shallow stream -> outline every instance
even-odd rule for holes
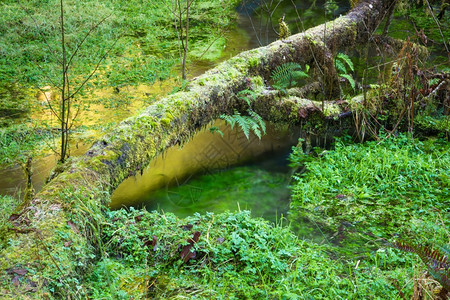
[[[223,137],[218,133],[211,133],[208,128],[201,130],[187,143],[182,148],[173,147],[156,159],[144,170],[143,174],[128,178],[116,189],[112,196],[111,208],[118,208],[124,206],[145,207],[150,210],[159,209],[172,212],[181,217],[191,215],[195,212],[221,212],[227,210],[250,209],[255,216],[263,216],[273,220],[282,213],[286,214],[289,197],[289,191],[288,186],[290,175],[287,158],[292,146],[297,143],[300,130],[288,130],[287,126],[279,127],[267,123],[266,135],[260,140],[252,134],[248,140],[239,128],[232,129],[220,119],[210,126],[217,126],[224,133]]]

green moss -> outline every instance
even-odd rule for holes
[[[326,103],[324,106],[324,112],[323,112],[325,117],[335,116],[339,115],[342,111],[340,107],[337,104],[333,103]]]
[[[96,235],[93,234],[102,215],[100,211],[103,196],[90,189],[91,196],[87,196],[85,187],[90,185],[85,182],[84,186],[74,187],[66,185],[62,192],[42,191],[43,195],[53,193],[55,200],[50,202],[37,199],[33,200],[33,211],[24,212],[16,221],[16,225],[10,226],[24,232],[14,236],[9,235],[7,244],[0,249],[0,270],[20,268],[25,268],[26,272],[15,279],[20,282],[15,285],[11,284],[14,277],[5,272],[0,273],[0,280],[3,289],[1,293],[5,296],[21,295],[26,292],[30,282],[34,282],[40,288],[37,293],[29,294],[31,298],[42,299],[44,294],[51,292],[56,296],[80,294],[79,285],[82,281],[82,275],[89,265],[89,261],[95,256],[94,240]],[[34,220],[29,227],[25,220]],[[30,215],[39,215],[38,219],[32,219]]]
[[[260,61],[259,57],[251,57],[248,61],[248,67],[251,68],[256,68],[260,65],[261,61]]]
[[[162,125],[165,126],[170,126],[170,124],[171,120],[168,118],[163,118],[160,120]]]
[[[253,88],[257,91],[259,88],[264,87],[264,79],[260,76],[253,76],[255,77],[251,77],[250,79],[253,85]]]

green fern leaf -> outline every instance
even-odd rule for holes
[[[261,130],[257,120],[256,121],[253,117],[249,116],[248,119],[249,124],[252,131],[260,140],[261,138]]]
[[[337,70],[339,74],[347,74],[347,71],[345,66],[344,63],[339,60],[335,60],[335,64],[336,70]]]
[[[266,126],[264,121],[260,115],[253,111],[248,110],[250,115],[256,122],[261,129],[264,134],[266,133]]]
[[[411,252],[417,254],[427,267],[430,273],[445,289],[450,290],[450,263],[445,255],[444,255],[437,250],[433,250],[423,245],[416,245],[402,241],[396,241],[395,243],[391,244],[391,246],[407,252]]]
[[[235,118],[236,122],[243,132],[247,139],[249,139],[250,129],[250,125],[248,121],[248,118],[240,115],[239,113],[238,113],[233,116]]]
[[[351,75],[349,74],[340,74],[341,77],[346,78],[349,82],[353,90],[355,90],[355,81]]]
[[[210,126],[209,131],[214,134],[215,133],[219,133],[223,138],[224,134],[218,127],[214,126],[212,127],[211,128]]]
[[[242,99],[243,100],[250,106],[251,106],[251,102],[253,102],[256,98],[256,94],[254,91],[247,89],[240,91],[237,94],[238,98]]]
[[[250,116],[242,116],[239,112],[235,111],[234,115],[231,116],[227,115],[221,115],[220,118],[224,119],[230,125],[233,130],[235,124],[237,124],[243,132],[248,140],[251,132],[253,132],[260,140],[262,136],[262,133],[266,134],[266,127],[264,121],[260,115],[250,109],[246,111]],[[219,132],[220,134],[220,130],[216,130],[213,126],[209,131]]]
[[[260,140],[262,136],[260,128],[258,123],[254,120],[250,118],[249,119],[249,120],[251,124],[251,129],[254,134],[255,134]]]
[[[342,53],[338,53],[337,58],[345,62],[352,72],[354,71],[354,67],[353,63],[348,55]]]
[[[280,90],[291,87],[297,78],[298,79],[308,77],[307,73],[303,72],[301,66],[297,63],[293,62],[290,62],[277,66],[273,72],[271,78],[273,81],[273,86]]]
[[[298,79],[301,78],[306,78],[310,76],[306,73],[302,71],[297,71],[292,74],[294,74],[294,78]]]
[[[221,115],[220,114],[220,118],[226,121],[231,127],[233,129],[236,122],[235,118],[234,117],[229,115],[223,115],[225,114]]]

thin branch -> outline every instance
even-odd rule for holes
[[[324,73],[318,62],[314,53],[314,51],[311,45],[311,43],[308,43],[308,45],[310,49],[313,59],[316,65],[318,70],[319,70],[322,76],[324,76]],[[304,24],[299,14],[297,9],[295,9],[297,16],[300,21],[302,28],[302,32],[306,31],[304,25]],[[296,7],[294,2],[295,1],[291,0],[291,4],[292,3],[294,7]],[[322,93],[323,91],[323,86],[322,88]]]
[[[61,90],[56,83],[52,80],[50,76],[49,77],[41,66],[37,61],[33,61],[33,62],[44,75],[43,75],[50,83],[50,84],[60,90]]]
[[[200,60],[203,56],[210,48],[218,39],[222,37],[221,35],[225,32],[227,31],[225,30],[223,30],[219,32],[219,34],[210,44],[204,51],[200,56],[199,58]]]
[[[254,32],[259,45],[259,46],[263,46],[260,40],[257,32],[255,27],[254,26],[252,18],[249,13],[247,9],[248,8],[244,6],[246,13],[250,21],[252,28]]]
[[[60,117],[59,116],[56,111],[51,104],[51,102],[44,90],[39,87],[37,87],[45,97],[50,109],[51,109],[52,114],[53,114],[57,117],[59,122],[61,122],[62,121]]]
[[[116,40],[111,46],[104,54],[97,63],[94,69],[90,74],[75,91],[75,92],[70,95],[69,98],[73,98],[84,86],[94,74],[97,70],[101,63],[106,57],[114,47],[118,41],[121,37],[120,35]]]
[[[438,28],[444,43],[446,50],[448,55],[450,53],[449,49],[447,45],[447,42],[442,32],[439,22],[436,18],[433,12],[429,2],[430,1],[426,0],[427,4],[427,5],[432,16]]]
[[[105,20],[111,16],[111,14],[107,16],[106,16],[100,21],[95,25],[91,27],[89,31],[87,33],[83,38],[82,40],[77,46],[74,52],[69,59],[67,64],[68,68],[71,64],[73,58],[74,58],[78,51],[86,40],[89,35],[90,37],[91,32],[100,26]]]

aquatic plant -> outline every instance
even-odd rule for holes
[[[290,214],[293,220],[305,218],[325,231],[335,233],[333,241],[352,244],[351,239],[362,235],[368,238],[390,239],[394,236],[400,235],[406,238],[413,238],[421,243],[429,241],[428,232],[434,232],[435,243],[446,243],[447,234],[444,228],[450,226],[450,219],[448,219],[449,180],[448,167],[450,160],[448,142],[441,140],[418,141],[401,134],[396,138],[383,137],[379,142],[372,141],[361,144],[345,144],[341,141],[337,142],[334,149],[304,162],[307,172],[293,176],[294,180]],[[355,243],[354,248],[362,247]],[[299,161],[303,160],[301,154]]]

